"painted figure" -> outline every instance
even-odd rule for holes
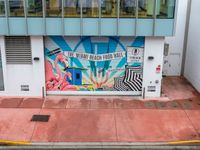
[[[68,70],[67,69],[69,66],[68,58],[65,55],[61,54],[57,54],[54,63],[54,65],[56,72],[55,74],[54,71],[53,65],[50,61],[46,60],[45,62],[46,72],[46,86],[47,90],[76,90],[76,88],[72,86],[70,86],[69,82],[67,81],[67,77],[70,80],[72,80],[72,76],[71,73],[68,72],[63,75],[63,74],[59,66],[59,62],[64,65],[64,70]]]

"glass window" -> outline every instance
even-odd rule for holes
[[[154,16],[154,9],[155,1],[153,0],[138,0],[138,18],[153,18]]]
[[[60,17],[62,14],[62,0],[46,0],[46,16],[49,17]]]
[[[104,17],[112,17],[110,18],[114,17],[117,17],[117,0],[101,0],[101,16]]]
[[[9,16],[16,17],[23,17],[24,15],[24,5],[23,0],[9,0]]]
[[[120,0],[120,17],[126,17],[124,18],[128,17],[127,18],[131,17],[135,17],[136,13],[136,0]]]
[[[0,0],[0,16],[5,16],[5,4],[3,0]]]
[[[42,5],[43,7],[42,3],[42,0],[28,0],[27,3],[27,16],[29,16],[42,17],[43,16],[43,12]]]
[[[99,5],[98,0],[82,0],[82,9],[83,17],[98,17],[99,11]]]
[[[168,19],[172,18],[170,19],[174,18],[175,6],[175,0],[158,0],[157,2],[159,7],[158,8],[157,18],[165,19],[169,18]]]
[[[67,17],[80,17],[80,9],[79,0],[64,0],[64,16]]]

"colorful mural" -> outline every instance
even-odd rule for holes
[[[45,37],[45,57],[46,79],[46,85],[47,91],[142,91],[142,72],[144,44],[145,38],[143,37],[70,37],[54,36]]]

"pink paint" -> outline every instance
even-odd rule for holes
[[[78,89],[71,85],[70,85],[68,81],[66,79],[68,78],[70,81],[72,78],[72,77],[71,73],[68,72],[63,75],[61,69],[60,69],[58,64],[59,62],[63,63],[65,67],[68,67],[68,59],[65,55],[61,54],[57,54],[55,59],[54,64],[56,70],[56,74],[55,75],[53,67],[50,61],[46,60],[45,62],[46,72],[45,70],[46,78],[46,86],[47,90],[51,91],[62,90],[62,91],[67,90],[76,90]]]

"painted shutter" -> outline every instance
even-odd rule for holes
[[[9,64],[32,64],[32,60],[31,47],[30,37],[26,36],[8,36],[10,37],[5,37],[6,55],[6,63]]]

